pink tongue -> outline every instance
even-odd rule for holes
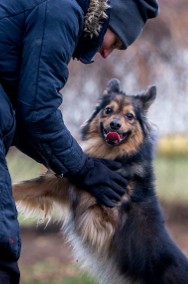
[[[105,139],[111,142],[116,142],[114,141],[120,142],[120,137],[117,132],[109,132],[106,136],[106,138]]]

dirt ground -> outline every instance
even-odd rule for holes
[[[22,254],[19,262],[22,275],[22,281],[27,281],[34,279],[37,281],[50,281],[52,283],[56,283],[65,277],[74,276],[79,271],[74,264],[70,249],[66,243],[57,226],[51,225],[44,229],[44,227],[32,228],[34,227],[27,228],[25,227],[21,229],[22,241]],[[188,209],[185,207],[170,207],[163,204],[167,226],[172,236],[184,253],[188,256]]]

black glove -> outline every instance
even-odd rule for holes
[[[125,189],[127,185],[127,181],[118,173],[114,171],[118,170],[122,165],[118,162],[113,161],[104,159],[90,158],[88,157],[83,168],[82,168],[80,172],[73,176],[67,176],[72,183],[81,188],[89,192],[94,196],[95,196],[100,203],[109,207],[113,207],[117,201],[119,201],[124,193],[125,193]]]

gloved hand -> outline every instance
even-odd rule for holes
[[[100,203],[108,207],[113,207],[117,201],[119,201],[124,193],[125,193],[125,189],[127,185],[127,181],[118,173],[114,171],[118,170],[121,166],[119,162],[103,159],[92,158],[88,157],[83,167],[80,172],[73,176],[67,176],[72,183],[81,188],[89,192],[94,196],[95,196]]]

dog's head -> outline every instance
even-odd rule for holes
[[[100,143],[98,142],[98,147],[102,146],[102,143],[106,145],[107,149],[112,151],[112,147],[120,148],[122,152],[130,153],[137,151],[139,145],[143,142],[146,131],[147,126],[146,115],[149,108],[156,96],[156,87],[154,86],[149,87],[147,90],[137,95],[128,95],[120,90],[120,82],[116,79],[112,79],[108,84],[106,89],[101,96],[94,112],[91,117],[82,128],[82,136],[83,140],[100,139]]]

